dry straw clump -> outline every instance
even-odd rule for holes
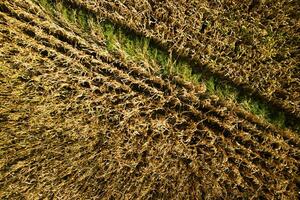
[[[207,94],[203,85],[196,86],[183,80],[178,76],[159,76],[157,66],[141,65],[125,58],[121,49],[112,53],[107,50],[108,45],[101,32],[94,30],[88,35],[72,23],[67,23],[60,14],[49,15],[44,8],[28,0],[7,0],[0,3],[0,106],[0,199],[37,199],[41,198],[56,199],[239,199],[296,199],[299,192],[296,181],[299,174],[300,139],[296,134],[288,130],[282,130],[261,120],[232,102],[221,100],[216,96]]]

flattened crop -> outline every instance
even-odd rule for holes
[[[164,48],[176,54],[198,63],[197,70],[207,70],[217,76],[266,101],[288,113],[300,120],[300,86],[299,53],[300,37],[298,32],[299,28],[299,17],[300,4],[297,0],[287,1],[283,0],[269,1],[237,1],[233,0],[213,1],[177,1],[173,0],[159,1],[148,0],[140,1],[130,0],[126,1],[98,0],[87,1],[77,0],[63,0],[74,5],[79,6],[111,20],[120,25],[128,28],[140,35],[147,36]]]
[[[139,52],[126,49],[110,30],[110,25],[102,26],[104,19],[101,15],[90,19],[78,11],[66,8],[59,1],[52,5],[46,3],[27,0],[6,0],[0,3],[0,181],[0,199],[34,199],[38,198],[73,199],[231,199],[245,198],[265,199],[296,199],[300,191],[297,185],[300,163],[300,144],[299,135],[291,130],[281,128],[266,121],[246,110],[240,105],[207,92],[207,87],[204,83],[188,82],[181,74],[167,73],[162,70],[163,56],[156,55],[162,62],[157,62],[146,54],[147,42]]]

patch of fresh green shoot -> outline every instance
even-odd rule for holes
[[[171,70],[171,73],[180,74],[183,78],[184,80],[189,81],[195,84],[199,84],[199,80],[201,79],[201,74],[196,74],[192,72],[192,69],[188,62],[180,61],[179,62],[173,63],[173,70]]]
[[[39,1],[35,1],[44,8],[52,13],[55,11],[55,3],[51,0],[37,0]]]
[[[205,83],[206,83],[206,87],[208,92],[211,93],[215,93],[216,88],[215,83],[215,78],[214,77],[210,77]]]
[[[77,15],[78,21],[82,28],[86,31],[90,30],[89,29],[89,25],[88,20],[89,16],[84,12],[81,10],[80,9],[77,13]]]
[[[222,98],[232,101],[236,102],[238,94],[238,91],[234,88],[230,86],[227,84],[223,84],[220,82],[219,81],[217,85],[216,83],[215,90],[216,94]]]
[[[116,50],[116,45],[115,47],[116,39],[115,28],[112,24],[108,23],[104,23],[104,25],[102,27],[104,36],[105,36],[107,47],[109,52],[112,52]]]
[[[72,16],[73,16],[72,10],[65,6],[64,5],[62,2],[59,2],[54,5],[54,6],[56,13],[59,13],[57,14],[63,17],[63,18],[70,22],[75,23],[75,21]]]
[[[241,103],[244,107],[245,108],[254,114],[266,119],[268,119],[269,113],[268,109],[265,104],[260,103],[257,101],[255,101],[251,99],[247,99],[241,102]]]

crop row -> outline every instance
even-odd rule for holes
[[[299,107],[299,71],[296,66],[299,59],[297,49],[299,38],[295,32],[297,25],[294,13],[299,9],[299,5],[291,2],[277,1],[273,3],[271,8],[269,3],[253,3],[254,9],[244,13],[243,11],[252,5],[245,1],[240,4],[236,4],[231,1],[225,1],[219,4],[208,2],[177,2],[170,0],[163,2],[144,1],[137,3],[133,1],[120,2],[110,1],[95,1],[65,0],[76,7],[84,8],[88,11],[104,17],[141,35],[149,37],[162,46],[170,51],[193,60],[202,66],[201,70],[205,69],[243,89],[252,93],[293,115],[299,119],[300,114]]]
[[[72,26],[60,27],[55,24],[55,20],[36,15],[43,12],[40,8],[29,1],[8,1],[0,4],[1,33],[0,37],[3,42],[0,49],[1,61],[17,74],[21,74],[15,84],[6,81],[2,87],[13,88],[7,107],[24,106],[25,111],[20,109],[19,113],[27,113],[27,120],[21,123],[13,119],[14,112],[8,110],[9,115],[3,123],[7,134],[1,131],[2,142],[1,149],[5,152],[1,161],[1,182],[8,196],[9,188],[17,184],[16,191],[24,186],[20,191],[43,190],[40,184],[51,184],[44,187],[56,191],[54,183],[64,189],[65,196],[82,193],[106,197],[123,195],[162,197],[169,195],[200,195],[197,191],[200,187],[203,195],[239,195],[252,194],[256,196],[262,195],[269,197],[276,195],[280,197],[296,195],[295,183],[287,181],[295,178],[299,165],[299,141],[293,132],[279,130],[233,104],[205,94],[201,87],[195,87],[177,77],[164,77],[156,76],[136,63],[130,62],[115,54],[99,53],[105,51],[105,43],[94,43],[104,39],[93,35],[88,39],[72,33]],[[22,180],[31,181],[36,177],[44,182],[37,181],[31,188]],[[50,169],[58,177],[50,179],[46,169]],[[68,166],[67,161],[58,159],[63,156],[73,164]],[[117,188],[122,188],[125,194],[120,194]],[[38,168],[36,159],[43,168]],[[182,186],[186,190],[179,192]],[[22,93],[17,96],[21,87]],[[27,144],[22,148],[22,142]],[[33,113],[26,112],[33,109]]]

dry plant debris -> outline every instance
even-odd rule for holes
[[[240,87],[247,91],[256,95],[275,106],[284,110],[300,120],[300,70],[299,66],[300,56],[299,52],[300,40],[299,28],[300,4],[298,0],[209,0],[202,1],[172,0],[157,1],[153,0],[91,0],[87,1],[81,0],[62,0],[75,5],[86,8],[90,12],[94,12],[136,32],[152,39],[170,51],[193,60],[198,63],[199,70],[207,70]]]
[[[88,24],[78,22],[83,26],[96,28],[87,33],[80,27],[68,22],[60,12],[51,13],[37,1],[23,0],[6,0],[0,3],[0,194],[0,199],[252,199],[297,199],[300,191],[297,185],[300,163],[300,143],[299,136],[291,130],[280,128],[267,122],[247,111],[237,104],[207,93],[205,84],[196,85],[177,75],[160,75],[160,66],[150,61],[140,62],[128,59],[124,50],[118,48],[118,43],[110,45],[101,29],[96,29],[98,21]]]

